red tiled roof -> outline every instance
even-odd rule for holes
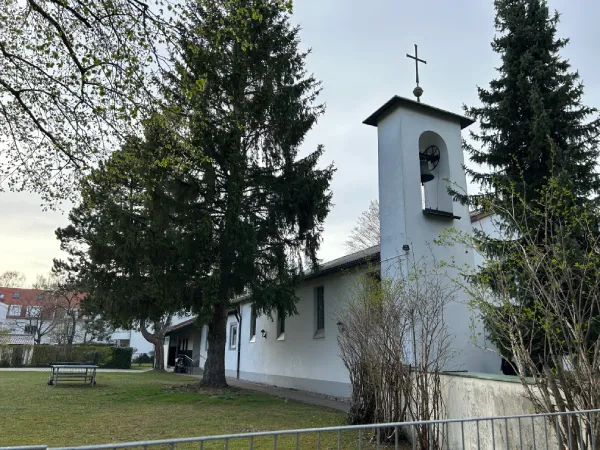
[[[53,305],[58,300],[59,303],[65,303],[68,301],[61,297],[56,298],[49,293],[43,290],[35,289],[5,288],[0,287],[0,302],[5,304],[10,308],[11,305],[16,305],[25,306],[25,308],[21,308],[21,312],[20,316],[11,315],[7,317],[26,317],[27,306],[41,306],[41,307]],[[85,294],[78,294],[72,301],[72,307],[78,307]],[[14,293],[18,292],[19,294],[18,298],[14,298]]]
[[[29,334],[0,334],[0,344],[7,345],[34,345],[34,337]]]

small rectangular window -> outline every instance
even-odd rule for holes
[[[21,306],[19,305],[11,305],[9,309],[8,315],[11,316],[20,316],[21,314]]]
[[[184,338],[186,339],[180,339],[179,344],[179,351],[187,351],[188,349],[188,338]]]
[[[37,326],[31,325],[27,325],[24,327],[24,331],[26,334],[30,334],[35,335],[37,331]]]
[[[279,308],[277,315],[277,339],[282,341],[285,337],[285,314],[283,310]]]
[[[12,298],[16,299],[19,298],[20,298],[20,292],[14,292]]]
[[[255,339],[256,334],[257,316],[256,309],[254,305],[254,303],[251,307],[250,329],[250,338],[251,340]]]
[[[316,304],[317,324],[317,331],[321,331],[325,330],[325,289],[323,286],[319,286],[319,287],[315,289]]]
[[[41,309],[41,307],[37,306],[28,306],[27,309],[27,316],[30,317],[36,317],[34,318],[40,317]]]
[[[229,346],[231,350],[237,349],[238,331],[238,325],[237,323],[233,323],[230,327],[229,342]]]

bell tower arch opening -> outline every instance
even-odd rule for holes
[[[424,211],[432,211],[438,213],[445,213],[449,215],[454,215],[453,201],[452,197],[448,192],[448,187],[450,187],[450,170],[448,149],[446,143],[440,135],[432,131],[424,131],[419,137],[418,147],[419,149],[419,158],[421,177],[421,203]]]

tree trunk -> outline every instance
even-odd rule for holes
[[[155,342],[154,347],[154,359],[153,368],[156,370],[163,370],[165,369],[164,364],[164,344],[157,345]]]
[[[225,375],[225,352],[226,336],[227,314],[227,309],[222,303],[215,306],[215,309],[209,325],[208,341],[209,345],[206,362],[204,368],[204,372],[202,381],[202,385],[209,387],[222,388],[227,386]]]
[[[140,330],[144,338],[154,346],[154,364],[153,366],[155,370],[164,370],[164,363],[163,350],[165,333],[167,328],[170,323],[171,319],[169,318],[166,325],[154,322],[154,334],[152,334],[147,330],[146,323],[143,319],[140,323]]]
[[[69,334],[67,338],[68,345],[73,345],[74,340],[76,332],[76,324],[77,320],[75,314],[75,312],[72,312],[71,317],[71,326],[72,326]]]

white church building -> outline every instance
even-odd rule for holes
[[[449,182],[457,189],[467,189],[460,132],[474,122],[468,118],[396,95],[363,122],[378,129],[378,158],[381,247],[375,247],[322,264],[318,272],[309,274],[296,290],[298,314],[284,319],[254,314],[251,295],[239,300],[239,309],[233,309],[228,318],[225,356],[226,376],[340,397],[350,397],[351,390],[348,373],[339,355],[336,319],[360,273],[372,271],[388,274],[406,273],[407,255],[419,259],[433,251],[438,261],[453,261],[459,265],[475,266],[480,256],[459,246],[435,246],[434,242],[448,227],[469,234],[475,226],[482,226],[481,217],[471,215],[467,206],[454,202],[447,190]],[[500,374],[501,360],[497,355],[482,349],[482,342],[472,342],[474,314],[469,308],[467,295],[460,292],[443,313],[457,355],[445,370]],[[206,361],[208,327],[199,327],[193,318],[172,327],[165,340],[165,362],[172,367],[176,354],[187,355],[200,369]],[[482,324],[475,323],[483,333]]]

